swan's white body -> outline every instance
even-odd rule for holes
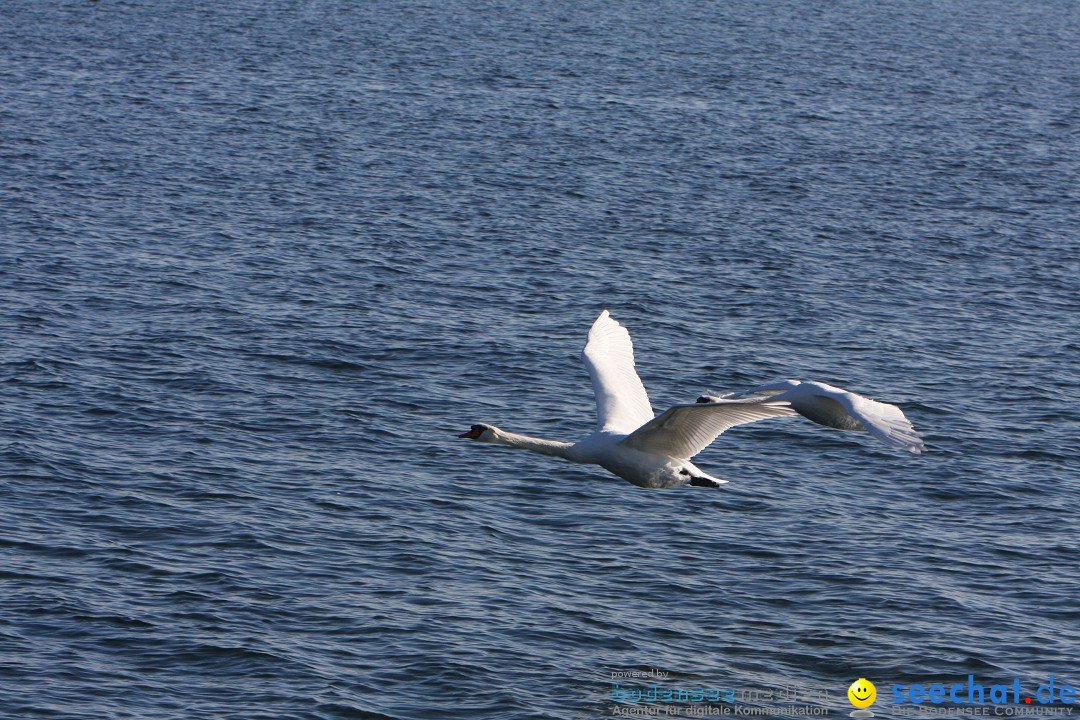
[[[688,484],[715,487],[728,481],[708,475],[691,463],[690,459],[710,444],[727,428],[768,418],[794,414],[786,402],[760,397],[718,399],[714,402],[676,405],[655,418],[643,385],[635,370],[632,343],[628,332],[604,310],[593,324],[582,357],[593,383],[598,415],[597,431],[577,443],[552,441],[506,432],[489,425],[475,425],[460,437],[562,457],[575,462],[597,464],[637,486],[652,488],[674,487]]]
[[[710,403],[726,399],[766,398],[787,402],[794,411],[816,423],[830,427],[846,430],[866,431],[876,438],[887,444],[916,453],[923,452],[924,444],[900,408],[894,405],[873,400],[840,388],[816,381],[787,380],[761,386],[747,391],[719,396],[706,395],[699,398],[699,402]]]

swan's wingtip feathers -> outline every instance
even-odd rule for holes
[[[904,449],[914,454],[922,454],[926,449],[924,440],[913,432],[911,436],[904,439],[900,446]]]
[[[612,317],[608,309],[604,309],[597,317],[592,325],[592,330],[607,325],[613,325],[618,327],[622,327],[621,324]]]

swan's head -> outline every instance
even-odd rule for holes
[[[458,435],[459,438],[464,438],[473,439],[482,442],[494,442],[495,434],[495,429],[491,426],[480,424],[473,424],[468,432]]]

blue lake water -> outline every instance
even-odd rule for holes
[[[612,672],[664,671],[661,687],[800,688],[829,693],[812,705],[844,717],[848,684],[862,676],[878,684],[877,715],[890,716],[890,686],[963,681],[1080,684],[1078,441],[1080,434],[1080,5],[1065,0],[892,2],[516,2],[5,0],[0,15],[0,716],[30,719],[612,718]],[[598,469],[455,439],[475,421],[556,439],[579,439],[595,422],[589,381],[577,357],[590,323],[604,307],[629,327],[655,408],[789,377],[821,379],[901,406],[928,442],[921,457],[796,419],[732,429],[696,459],[702,469],[732,481],[721,489],[640,490]]]

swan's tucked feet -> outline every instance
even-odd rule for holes
[[[684,469],[679,472],[682,475],[690,476],[689,485],[697,487],[705,487],[718,488],[727,481],[700,476],[695,476],[689,471]]]

